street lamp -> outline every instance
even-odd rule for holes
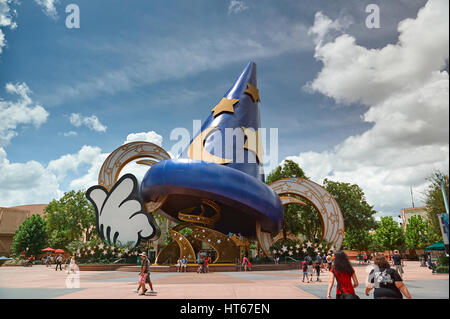
[[[449,210],[447,198],[445,190],[444,180],[443,176],[440,172],[436,174],[436,175],[440,183],[441,189],[443,196],[445,206],[446,210],[446,213],[449,214]]]

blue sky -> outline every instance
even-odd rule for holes
[[[448,25],[448,2],[435,1],[426,8],[426,1],[230,1],[102,1],[66,0],[24,1],[0,0],[0,14],[14,22],[0,24],[5,40],[0,56],[0,99],[5,101],[4,108],[21,102],[17,94],[7,93],[6,85],[24,83],[31,90],[29,108],[40,106],[49,115],[28,119],[16,120],[11,128],[0,133],[15,133],[0,145],[4,155],[0,157],[0,189],[7,190],[0,198],[0,207],[36,202],[46,202],[72,188],[81,187],[93,180],[100,158],[122,144],[129,134],[153,132],[162,137],[162,146],[168,151],[176,141],[169,140],[171,130],[177,127],[191,128],[193,119],[204,120],[248,62],[252,60],[257,64],[262,126],[279,128],[279,162],[289,157],[299,162],[309,176],[321,184],[324,177],[360,184],[366,192],[369,202],[382,213],[394,215],[410,203],[409,186],[422,193],[426,185],[425,177],[435,169],[448,170],[448,120],[441,123],[435,113],[448,114],[448,100],[443,110],[437,109],[424,116],[425,125],[399,137],[396,132],[377,130],[391,121],[384,115],[391,112],[387,105],[397,97],[395,92],[404,92],[403,101],[422,88],[428,90],[433,72],[440,72],[442,83],[439,94],[448,95],[448,32],[432,32],[437,41],[447,38],[447,51],[439,45],[436,64],[419,67],[415,60],[402,64],[391,62],[409,49],[421,53],[413,40],[405,36],[405,44],[398,39],[400,35],[415,27],[420,29],[419,37],[428,38],[427,23],[435,25],[441,30]],[[370,3],[379,4],[381,14],[381,28],[367,29],[365,7]],[[67,29],[65,8],[72,2],[80,7],[80,29]],[[352,84],[352,72],[362,74],[375,68],[380,79],[371,90],[364,82]],[[345,43],[354,56],[335,56],[329,47],[345,40],[345,36],[353,38],[355,43]],[[414,163],[402,158],[401,171],[393,163],[396,150],[401,153],[414,150],[421,154]],[[344,151],[347,147],[352,150],[374,142],[381,153],[365,156]],[[433,11],[432,6],[447,8],[440,19],[418,18],[419,9]],[[76,127],[69,119],[74,113],[91,121]],[[405,108],[399,107],[399,122],[411,115]],[[422,155],[431,148],[439,151],[433,159]],[[418,23],[405,26],[402,30],[398,24],[407,18]],[[389,70],[406,77],[387,80]],[[374,65],[354,61],[364,61],[367,55],[373,55]],[[85,158],[79,154],[85,145],[91,148]],[[343,74],[335,89],[333,74]],[[62,168],[66,155],[66,160],[73,163],[73,168]],[[9,187],[11,180],[29,185]],[[0,121],[8,121],[5,114],[0,107]],[[416,145],[417,136],[430,136]],[[308,32],[315,26],[325,33]],[[417,61],[432,59],[424,53]],[[355,86],[354,90],[346,91],[346,84]],[[391,46],[395,49],[389,58],[387,52]],[[440,103],[424,103],[431,108]],[[417,87],[410,89],[410,79]],[[432,127],[444,127],[435,132]],[[390,144],[398,138],[399,144]],[[16,170],[22,173],[14,178]]]

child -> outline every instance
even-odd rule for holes
[[[304,282],[306,276],[307,281],[308,280],[307,282],[309,283],[308,271],[308,267],[306,262],[304,261],[302,265],[303,277],[302,282]]]
[[[317,275],[317,280],[315,281],[320,281],[320,277],[321,267],[319,263],[316,263],[315,266],[316,273]]]
[[[310,283],[311,282],[313,282],[313,275],[315,267],[316,262],[311,263],[313,264],[307,266],[309,278]]]

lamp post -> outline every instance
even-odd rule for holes
[[[443,196],[445,206],[446,210],[446,213],[449,214],[449,208],[446,194],[445,190],[444,179],[442,174],[441,173],[437,173],[437,175],[436,175],[440,183],[441,189]]]
[[[448,202],[445,190],[444,180],[443,176],[439,171],[436,175],[440,183],[441,189],[446,210],[446,215],[442,214],[439,217],[439,221],[444,241],[446,255],[448,256],[449,252],[449,227],[448,223],[449,217],[449,209]]]

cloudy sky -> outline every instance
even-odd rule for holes
[[[170,141],[170,132],[177,127],[192,128],[192,119],[204,120],[249,61],[257,63],[262,127],[278,129],[278,163],[287,158],[297,161],[311,179],[319,183],[325,178],[359,184],[380,215],[398,215],[401,208],[411,206],[410,186],[413,190],[416,205],[421,205],[427,177],[436,169],[448,173],[449,153],[448,0],[348,1],[247,0],[143,1],[36,0],[24,1],[0,0],[0,206],[45,203],[72,189],[84,189],[96,183],[99,168],[109,152],[127,141],[146,140],[161,145],[169,151],[177,141]],[[66,28],[66,7],[73,2],[80,8],[80,29]],[[380,28],[366,28],[367,6],[372,2],[380,7]]]

